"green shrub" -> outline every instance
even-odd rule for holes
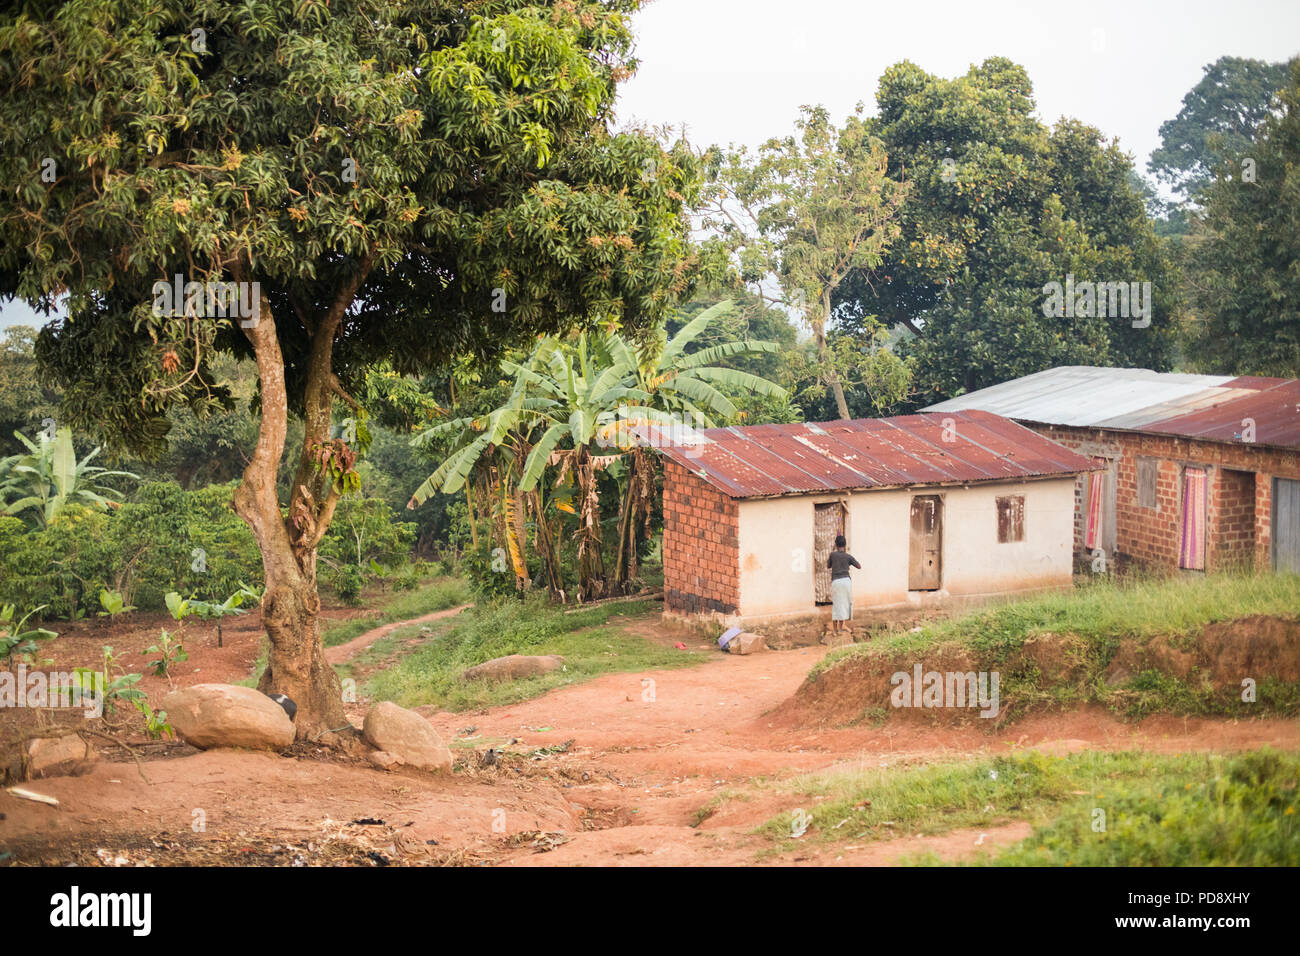
[[[467,548],[462,557],[460,572],[468,579],[476,597],[480,600],[491,600],[517,594],[516,578],[510,566],[509,559],[501,548],[492,546],[488,541],[481,541],[477,548]]]
[[[241,582],[262,584],[262,560],[252,533],[230,507],[235,483],[185,491],[173,482],[144,483],[111,520],[107,540],[118,562],[114,569],[118,587],[133,604],[146,609],[161,608],[168,590],[218,600],[239,589]]]
[[[10,603],[28,607],[46,605],[43,616],[47,618],[75,618],[98,606],[98,593],[109,577],[113,563],[113,551],[105,539],[110,516],[75,504],[66,506],[48,526],[33,530],[15,517],[0,518],[0,604]]]
[[[342,565],[333,570],[330,576],[330,586],[340,600],[349,605],[356,606],[360,604],[360,597],[363,584],[360,569],[352,565]]]
[[[76,505],[67,505],[46,528],[32,530],[15,518],[0,518],[0,602],[26,606],[47,605],[46,618],[74,618],[98,608],[101,589],[119,593],[123,602],[148,610],[161,609],[168,590],[219,600],[240,588],[241,582],[262,583],[262,563],[254,537],[230,506],[234,484],[185,491],[173,482],[143,482],[129,501],[113,512],[103,513]]]

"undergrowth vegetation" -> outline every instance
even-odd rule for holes
[[[992,828],[1020,819],[1035,825],[1033,835],[995,855],[984,854],[977,862],[1004,865],[1142,866],[1295,865],[1300,862],[1300,755],[1265,750],[1234,755],[1086,752],[1056,757],[1031,750],[988,759],[804,777],[791,782],[790,789],[815,798],[807,814],[784,813],[767,821],[759,831],[784,845],[799,839],[816,843],[860,842],[908,834],[935,834],[968,827]],[[937,864],[937,856],[923,854],[910,862]]]
[[[453,711],[510,703],[534,697],[549,689],[617,671],[634,671],[684,666],[702,662],[708,655],[656,643],[623,629],[620,622],[658,610],[651,602],[617,602],[566,612],[538,597],[525,601],[511,599],[484,605],[464,615],[449,632],[423,644],[389,668],[374,675],[364,692],[376,700],[391,700],[405,707],[427,704]],[[564,656],[564,669],[521,679],[501,682],[461,680],[461,674],[470,667],[509,654]]]

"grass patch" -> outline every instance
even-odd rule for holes
[[[567,613],[538,599],[521,602],[513,599],[481,606],[457,618],[451,632],[414,650],[393,667],[374,675],[365,688],[367,695],[377,700],[390,700],[407,707],[430,704],[446,710],[459,711],[516,702],[537,696],[554,687],[582,681],[607,673],[686,666],[702,662],[708,656],[699,652],[677,650],[629,633],[617,625],[620,617],[647,616],[659,608],[650,602],[612,603]],[[491,682],[461,682],[460,675],[468,667],[509,654],[564,656],[566,669],[515,681]]]
[[[469,583],[460,578],[440,578],[424,584],[416,590],[390,593],[382,607],[368,615],[326,625],[322,637],[325,648],[340,645],[384,624],[420,616],[464,604],[471,600]]]
[[[1260,615],[1294,619],[1300,606],[1300,574],[1223,574],[1089,582],[1070,591],[995,605],[956,617],[931,622],[913,632],[891,634],[831,652],[808,674],[811,682],[831,669],[858,662],[869,672],[903,670],[944,657],[968,662],[961,668],[999,672],[1002,710],[992,728],[1034,711],[1067,709],[1090,703],[1100,704],[1131,720],[1157,713],[1254,717],[1300,712],[1300,682],[1283,680],[1269,673],[1219,673],[1220,655],[1199,645],[1205,626]],[[1242,700],[1241,677],[1254,678],[1259,690],[1255,701]],[[879,723],[879,707],[857,718]],[[873,687],[871,699],[886,700],[889,693]],[[1042,636],[1046,643],[1029,644]]]
[[[328,647],[340,645],[384,624],[420,616],[466,603],[470,600],[470,590],[467,582],[459,578],[437,578],[423,584],[416,590],[390,593],[381,608],[366,616],[324,625],[322,635],[323,646]],[[259,656],[250,676],[235,683],[239,686],[255,687],[267,665],[269,653],[269,639],[264,633],[259,640]],[[408,637],[413,631],[400,629],[387,638]]]
[[[1234,755],[1083,752],[1058,758],[1031,751],[989,759],[801,779],[806,793],[828,797],[811,811],[812,823],[800,842],[826,843],[880,839],[903,833],[928,834],[1023,819],[1037,824],[1030,838],[980,862],[998,865],[1112,865],[1116,866],[1297,865],[1300,861],[1300,755],[1265,750]],[[765,823],[758,831],[792,849],[792,814],[783,814]],[[908,862],[940,863],[932,853]]]
[[[378,640],[365,650],[335,667],[341,677],[349,677],[360,678],[363,674],[374,670],[386,660],[396,654],[404,653],[403,643],[412,638],[419,638],[423,640],[436,640],[443,636],[453,625],[451,618],[420,625],[415,624],[397,628]]]
[[[859,653],[913,653],[947,641],[963,642],[992,659],[1004,658],[1009,651],[1018,650],[1029,637],[1045,633],[1071,633],[1090,640],[1192,635],[1207,624],[1259,614],[1294,616],[1300,608],[1300,574],[1242,574],[1222,573],[1201,577],[1183,576],[1115,582],[1104,579],[1076,586],[1074,590],[991,606],[968,614],[929,623],[915,633],[903,633],[864,645],[854,645],[833,651],[810,672],[811,677],[847,656]]]

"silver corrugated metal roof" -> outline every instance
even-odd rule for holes
[[[1300,380],[1246,376],[1238,377],[1158,373],[1147,370],[1074,366],[1047,370],[938,403],[924,410],[929,412],[988,411],[1019,421],[1066,426],[1118,429],[1227,442],[1243,441],[1285,448],[1300,448]],[[1251,423],[1252,437],[1244,437],[1246,423]]]
[[[1015,419],[1050,424],[1086,427],[1106,427],[1139,430],[1145,425],[1252,393],[1247,389],[1225,387],[1234,377],[1165,373],[1141,369],[1065,366],[1044,371],[953,398],[923,409],[931,413],[978,409]]]

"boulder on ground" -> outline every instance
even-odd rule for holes
[[[765,649],[763,636],[750,632],[742,632],[730,641],[728,648],[731,653],[737,653],[742,655],[755,653]]]
[[[428,721],[418,714],[385,700],[372,707],[365,718],[362,733],[364,740],[375,748],[402,763],[423,770],[450,770],[452,763],[452,753]],[[383,758],[376,762],[372,754],[370,759],[378,765],[388,762]]]
[[[465,681],[484,680],[513,680],[548,673],[559,669],[563,666],[564,657],[552,655],[542,656],[529,656],[516,654],[490,660],[470,668],[462,673],[461,679]]]
[[[28,742],[26,749],[28,776],[35,778],[74,775],[85,772],[98,757],[98,753],[78,734],[73,733],[55,737],[36,738]]]
[[[186,742],[200,749],[219,747],[240,747],[281,750],[290,746],[295,738],[294,725],[283,708],[265,694],[251,688],[222,684],[200,684],[169,693],[161,704],[176,735]]]

